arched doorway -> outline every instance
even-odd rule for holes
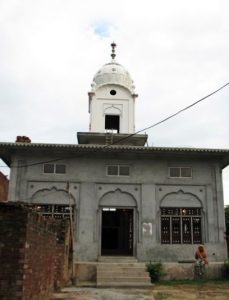
[[[110,192],[104,195],[100,201],[101,217],[101,255],[115,255],[132,256],[134,253],[134,249],[135,235],[134,237],[135,228],[134,224],[135,214],[136,202],[133,196],[118,189],[114,192]]]

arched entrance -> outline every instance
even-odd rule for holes
[[[134,224],[136,203],[135,199],[129,194],[121,191],[119,189],[114,192],[110,192],[104,195],[100,201],[101,217],[101,255],[121,255],[132,256],[134,253],[134,249],[135,235],[134,237],[135,228]]]
[[[128,255],[133,256],[133,209],[113,208],[102,208],[102,226],[101,249],[101,255]]]

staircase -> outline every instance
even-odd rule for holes
[[[144,263],[138,263],[136,259],[132,257],[101,257],[97,266],[97,287],[137,287],[141,288],[148,287],[152,286],[148,272],[146,272]]]

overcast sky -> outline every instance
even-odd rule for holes
[[[136,90],[139,95],[136,106],[136,131],[149,126],[210,93],[229,81],[229,0],[140,0],[118,0],[114,1],[104,0],[0,0],[0,141],[14,142],[17,135],[28,135],[33,142],[64,143],[76,143],[76,131],[88,131],[89,122],[88,107],[88,93],[93,76],[102,65],[110,61],[110,43],[114,40],[117,44],[117,61],[126,67],[135,82]],[[150,146],[178,146],[216,148],[229,148],[229,128],[228,124],[229,106],[229,85],[217,94],[180,115],[157,127],[148,131]],[[229,167],[224,172],[225,203],[229,205]],[[8,174],[7,168],[2,168],[4,162],[0,162],[2,172]]]

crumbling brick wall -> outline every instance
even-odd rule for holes
[[[69,227],[66,222],[53,220],[47,220],[38,214],[33,212],[31,208],[21,204],[5,203],[0,205],[0,299],[5,300],[39,300],[43,299],[47,300],[54,287],[62,287],[69,279],[68,267],[69,241]]]
[[[66,222],[61,222],[58,227],[57,237],[56,244],[56,254],[54,278],[55,289],[58,289],[62,287],[72,279],[73,279],[72,268],[73,257],[72,246],[71,235],[69,223],[69,222],[64,221]]]

